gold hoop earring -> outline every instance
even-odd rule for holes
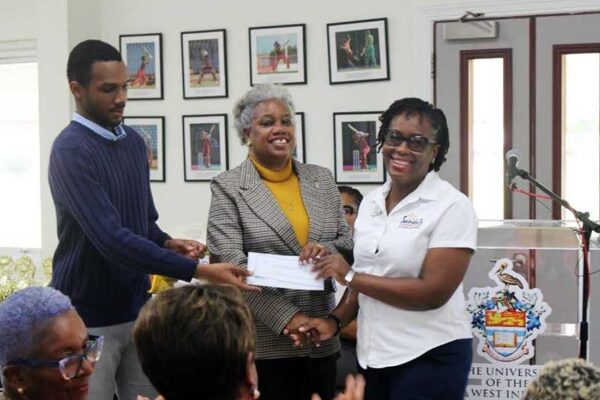
[[[18,387],[17,390],[17,392],[21,395],[25,394],[24,393],[24,389],[22,387]]]

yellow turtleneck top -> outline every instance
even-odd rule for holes
[[[259,163],[254,157],[250,156],[250,159],[267,187],[272,193],[284,214],[289,221],[294,231],[300,245],[303,246],[308,242],[309,222],[309,218],[302,199],[299,181],[297,176],[292,167],[292,163],[291,158],[281,171],[275,171]]]

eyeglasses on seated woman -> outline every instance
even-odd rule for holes
[[[0,362],[4,392],[0,395],[0,399],[59,400],[86,400],[88,395],[88,380],[94,369],[94,365],[101,355],[104,338],[88,336],[87,330],[82,320],[73,307],[68,297],[53,288],[45,287],[29,287],[16,292],[0,303]]]
[[[94,365],[99,360],[104,342],[104,337],[100,336],[88,335],[88,339],[82,354],[68,355],[59,360],[20,359],[10,361],[5,365],[19,365],[34,368],[58,368],[65,380],[71,380],[79,375],[85,359]]]

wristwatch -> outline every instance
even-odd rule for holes
[[[328,319],[333,320],[336,324],[336,330],[333,336],[337,336],[341,330],[342,328],[342,324],[340,318],[333,314],[329,314],[325,317],[326,321]]]
[[[352,280],[353,280],[356,273],[354,270],[350,269],[344,277],[344,281],[345,281],[347,287],[350,287]]]

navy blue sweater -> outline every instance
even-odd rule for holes
[[[147,158],[144,141],[132,128],[126,127],[127,137],[117,141],[107,140],[73,120],[57,137],[52,148],[49,167],[49,182],[56,209],[59,242],[53,258],[53,275],[50,285],[68,295],[88,327],[108,326],[135,320],[140,309],[148,298],[149,272],[190,281],[198,262],[161,247],[169,237],[156,223],[158,215],[154,205],[150,188]]]

